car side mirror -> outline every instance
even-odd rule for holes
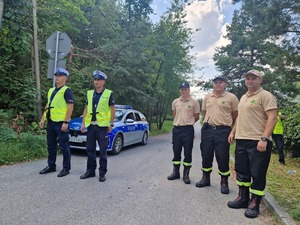
[[[126,123],[134,123],[134,120],[132,119],[126,119]]]

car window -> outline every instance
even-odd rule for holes
[[[133,113],[129,113],[126,117],[126,121],[128,119],[136,120],[134,118],[134,114]]]
[[[146,117],[141,113],[139,113],[139,114],[141,121],[146,121]]]
[[[136,122],[137,121],[141,121],[141,117],[140,117],[139,113],[135,113]]]
[[[116,110],[115,113],[115,120],[113,121],[120,121],[122,118],[124,114],[125,113],[121,110]]]

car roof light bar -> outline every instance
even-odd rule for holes
[[[115,108],[122,109],[132,109],[132,106],[128,105],[115,105]]]

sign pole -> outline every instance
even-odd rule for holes
[[[56,33],[56,46],[55,50],[56,48],[55,53],[54,68],[54,70],[53,75],[56,71],[58,58],[58,54],[59,40],[60,33],[58,30]],[[55,87],[55,76],[53,79],[53,87]]]

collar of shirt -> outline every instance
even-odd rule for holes
[[[261,86],[258,90],[253,93],[249,93],[249,91],[246,92],[246,96],[249,97],[255,95],[264,89],[262,88]]]
[[[192,98],[191,97],[190,95],[188,99],[183,99],[181,96],[180,99],[182,101],[188,101]]]
[[[221,97],[225,96],[226,91],[225,91],[221,94],[220,95],[216,95],[214,91],[213,91],[211,96],[214,97]]]
[[[104,87],[102,91],[103,92],[97,92],[96,88],[94,91],[94,95],[97,94],[98,94],[98,95],[103,93],[105,89]]]

